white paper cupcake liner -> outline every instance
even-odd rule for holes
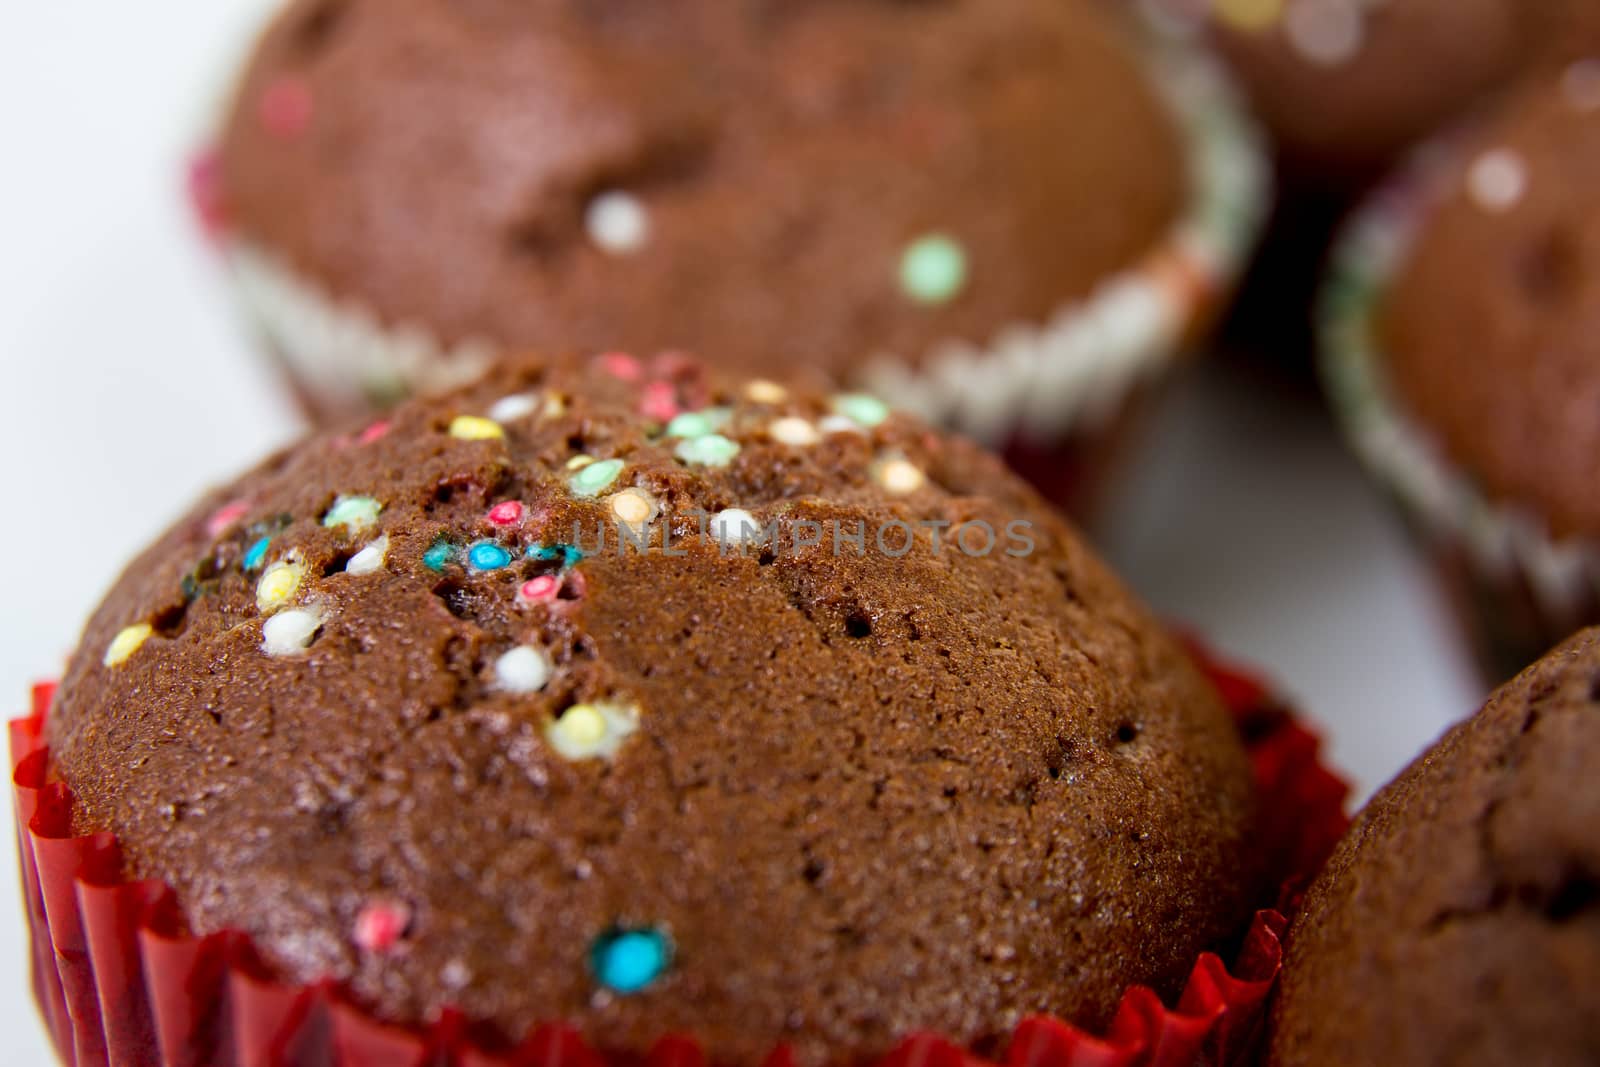
[[[1436,441],[1410,418],[1387,379],[1377,326],[1382,295],[1389,289],[1459,156],[1454,138],[1424,147],[1407,170],[1381,190],[1355,215],[1335,248],[1319,313],[1323,375],[1336,414],[1361,461],[1393,495],[1426,541],[1462,555],[1481,588],[1527,590],[1547,632],[1528,636],[1534,643],[1563,637],[1600,598],[1600,544],[1587,540],[1553,538],[1541,516],[1513,503],[1491,500],[1472,478],[1452,464]]]
[[[1163,242],[1139,263],[1109,279],[1087,298],[1064,307],[1043,325],[1013,325],[984,342],[947,341],[916,364],[885,354],[868,360],[852,385],[878,393],[893,404],[994,443],[1017,432],[1045,442],[1092,430],[1108,421],[1134,391],[1173,361],[1185,336],[1206,321],[1215,303],[1232,289],[1254,245],[1268,211],[1272,183],[1261,139],[1224,67],[1207,52],[1150,28],[1152,69],[1183,130],[1189,163],[1186,208]],[[269,250],[223,232],[219,239],[247,313],[315,408],[331,412],[384,406],[407,394],[437,392],[473,378],[495,358],[495,346],[484,341],[448,346],[421,323],[383,324],[357,304],[337,299]]]

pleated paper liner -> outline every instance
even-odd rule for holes
[[[368,1015],[330,983],[299,987],[280,984],[241,933],[190,936],[171,889],[157,883],[125,881],[118,844],[112,835],[74,836],[71,791],[54,777],[42,735],[54,687],[36,687],[30,715],[10,725],[15,801],[35,998],[61,1058],[70,1067],[548,1067],[704,1067],[705,1055],[691,1039],[667,1035],[641,1060],[602,1057],[571,1028],[548,1024],[515,1049],[497,1045],[459,1015],[449,1014],[425,1030],[390,1026]],[[1265,909],[1256,915],[1227,965],[1217,953],[1201,955],[1175,1008],[1144,987],[1130,989],[1107,1031],[1095,1035],[1054,1019],[1030,1018],[1015,1030],[1000,1062],[1007,1067],[1182,1067],[1244,1064],[1256,1043],[1265,1002],[1280,968],[1284,912]],[[1345,828],[1345,785],[1318,761],[1318,742],[1261,682],[1194,647],[1197,657],[1230,705],[1250,752],[1267,819],[1257,835],[1260,854],[1286,887],[1279,908],[1291,907],[1299,887],[1321,864]],[[987,1067],[988,1061],[933,1035],[912,1035],[874,1067]],[[791,1058],[781,1046],[769,1057],[769,1067],[790,1067]]]
[[[1555,539],[1540,516],[1513,504],[1490,499],[1467,472],[1455,467],[1427,431],[1412,420],[1389,383],[1376,323],[1382,301],[1466,146],[1469,130],[1461,128],[1420,149],[1411,164],[1379,190],[1353,219],[1335,252],[1320,308],[1322,369],[1330,399],[1354,451],[1399,506],[1411,532],[1430,560],[1460,619],[1487,681],[1498,685],[1578,629],[1600,620],[1600,543]]]
[[[875,392],[893,404],[997,446],[1010,445],[1023,470],[1061,504],[1088,498],[1071,473],[1084,468],[1099,477],[1108,464],[1097,454],[1132,423],[1125,412],[1166,374],[1186,344],[1208,328],[1237,281],[1255,244],[1271,199],[1271,180],[1262,141],[1224,67],[1206,52],[1150,29],[1150,67],[1185,139],[1188,159],[1186,205],[1159,245],[1081,300],[1065,304],[1045,321],[1012,323],[989,338],[951,339],[926,353],[882,353],[866,362],[850,386]],[[190,174],[195,212],[218,245],[232,276],[242,309],[312,419],[326,424],[381,409],[410,394],[439,392],[470,381],[503,353],[485,339],[446,340],[419,321],[385,321],[349,295],[331,292],[271,249],[233,230],[214,158],[201,158]]]

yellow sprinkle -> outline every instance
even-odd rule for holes
[[[768,428],[767,433],[774,440],[782,444],[799,447],[814,445],[820,441],[821,436],[816,427],[806,419],[797,417],[786,417],[775,420]]]
[[[1218,19],[1235,30],[1246,32],[1259,32],[1267,30],[1279,22],[1284,12],[1284,0],[1214,0],[1215,13]]]
[[[505,434],[503,428],[497,423],[489,419],[475,416],[460,416],[453,420],[448,431],[452,437],[462,440],[474,441],[504,439]]]
[[[263,613],[275,612],[290,603],[298,592],[305,576],[305,565],[295,562],[278,562],[268,568],[258,583],[257,594],[258,609]]]
[[[611,496],[607,502],[614,517],[621,523],[635,527],[641,526],[650,522],[657,516],[659,508],[655,500],[643,490],[632,488]]]
[[[782,403],[788,396],[788,392],[784,387],[768,380],[758,379],[748,383],[745,390],[747,397],[754,402],[764,404],[775,404]]]
[[[619,753],[624,740],[639,729],[639,713],[636,707],[603,703],[574,705],[546,726],[546,738],[558,755],[573,762],[597,758],[612,759]]]
[[[103,664],[107,667],[117,667],[128,661],[146,642],[153,634],[153,627],[147,623],[140,623],[126,628],[119,632],[107,648]]]
[[[881,462],[876,469],[875,476],[881,486],[893,495],[906,495],[914,492],[926,485],[926,475],[917,467],[903,458],[893,458]]]
[[[596,461],[594,457],[586,455],[578,455],[569,460],[566,465],[566,468],[571,471],[576,471],[593,464]]]

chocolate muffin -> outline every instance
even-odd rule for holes
[[[1328,369],[1347,422],[1375,467],[1419,519],[1485,648],[1497,682],[1577,627],[1600,620],[1592,576],[1600,573],[1600,512],[1591,489],[1600,473],[1600,428],[1592,414],[1600,400],[1595,270],[1600,248],[1600,193],[1593,179],[1600,165],[1600,62],[1585,60],[1527,80],[1472,134],[1441,142],[1417,169],[1380,194],[1352,234],[1329,289]]]
[[[1310,892],[1289,936],[1285,971],[1271,1018],[1269,1067],[1336,1064],[1579,1065],[1600,1060],[1600,793],[1592,771],[1600,755],[1600,630],[1580,634],[1496,693],[1475,717],[1457,727],[1370,802]]]
[[[244,930],[288,982],[335,978],[382,1020],[421,1024],[450,1006],[516,1040],[542,1022],[571,1021],[602,1050],[639,1054],[668,1032],[695,1035],[716,1063],[755,1064],[784,1042],[806,1063],[859,1060],[920,1029],[986,1048],[1032,1012],[1103,1025],[1132,982],[1174,994],[1202,948],[1238,929],[1251,903],[1253,785],[1241,743],[1215,691],[1071,530],[992,457],[859,394],[830,396],[758,380],[738,385],[678,356],[646,364],[613,355],[592,362],[530,361],[358,432],[311,438],[210,497],[131,566],[90,622],[49,715],[46,735],[82,832],[114,831],[132,876],[169,882],[193,931]]]
[[[1005,0],[979,5],[873,0],[857,2],[500,0],[463,5],[433,0],[298,0],[273,24],[245,72],[221,137],[214,168],[224,245],[250,304],[316,413],[339,412],[470,378],[498,353],[553,345],[636,351],[682,348],[742,374],[808,366],[994,440],[1023,427],[1048,440],[1111,408],[1171,352],[1239,260],[1260,199],[1260,171],[1215,79],[1187,79],[1180,106],[1164,98],[1125,28],[1087,0]]]

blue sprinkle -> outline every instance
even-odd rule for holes
[[[656,929],[641,930],[612,930],[598,939],[591,950],[591,965],[599,983],[614,992],[625,995],[640,992],[655,982],[667,969],[671,962],[672,946],[666,935]]]
[[[482,571],[493,571],[509,566],[513,560],[512,554],[500,546],[491,542],[483,542],[473,546],[469,553],[469,562],[474,569]]]
[[[264,564],[266,555],[271,545],[271,537],[263,537],[250,547],[243,558],[243,568],[247,571],[254,571],[260,569]]]
[[[437,542],[423,554],[423,565],[436,572],[440,572],[451,562],[455,555],[456,548],[446,540]]]
[[[526,551],[527,558],[543,562],[561,561],[563,569],[570,569],[583,561],[586,555],[576,545],[564,544],[548,545],[536,544]]]

